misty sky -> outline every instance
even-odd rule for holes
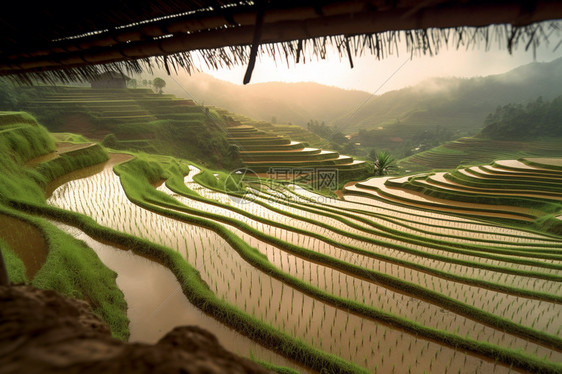
[[[442,51],[436,56],[431,57],[427,56],[409,58],[409,54],[404,49],[399,56],[393,55],[379,61],[375,57],[368,55],[354,59],[355,68],[351,69],[347,58],[340,59],[336,52],[321,61],[314,60],[288,67],[284,61],[276,63],[269,58],[263,56],[256,64],[251,83],[277,81],[288,82],[311,81],[331,86],[335,86],[347,89],[356,89],[378,94],[416,84],[427,78],[438,76],[470,77],[504,73],[516,67],[535,61],[548,62],[562,56],[562,47],[554,51],[557,41],[537,47],[535,59],[532,49],[526,52],[522,46],[511,55],[505,49],[485,51],[481,49],[459,50],[451,49]],[[219,79],[238,84],[242,83],[246,67],[242,66],[236,68],[219,70],[201,69],[205,72]]]

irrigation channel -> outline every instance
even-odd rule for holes
[[[486,352],[497,352],[528,357],[532,361],[555,364],[562,361],[560,341],[562,321],[562,240],[553,237],[428,210],[373,199],[367,196],[350,196],[343,200],[325,198],[298,187],[274,184],[238,197],[230,196],[197,183],[198,168],[191,166],[182,186],[165,183],[156,188],[174,199],[176,204],[160,204],[158,213],[130,202],[110,162],[102,169],[66,182],[54,190],[48,201],[51,205],[88,215],[102,225],[143,238],[175,250],[194,268],[217,297],[265,323],[315,348],[354,363],[370,372],[448,372],[452,373],[507,372],[518,369]],[[204,314],[187,301],[173,275],[166,267],[123,250],[96,241],[74,228],[63,228],[88,243],[106,265],[118,273],[117,281],[129,305],[131,341],[155,341],[174,326],[189,323],[198,324],[212,331],[227,348],[247,356],[251,353],[261,360],[294,367],[293,363],[258,345]],[[189,223],[181,217],[197,217],[219,225],[242,239],[255,250],[248,251],[232,245],[215,231]],[[492,347],[487,351],[460,348],[456,345]],[[435,331],[440,331],[452,338],[436,338]]]

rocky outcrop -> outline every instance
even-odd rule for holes
[[[154,345],[135,343],[128,343],[112,338],[108,327],[91,310],[87,302],[66,298],[54,291],[39,290],[30,286],[1,286],[0,294],[0,374],[21,373],[78,373],[82,374],[95,373],[141,374],[148,373],[269,373],[265,368],[225,350],[211,333],[196,326],[177,327],[170,332]]]

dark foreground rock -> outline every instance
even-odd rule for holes
[[[0,290],[0,374],[38,373],[97,373],[139,374],[147,373],[269,373],[265,369],[247,359],[238,356],[224,349],[212,334],[198,327],[192,326],[175,328],[154,345],[135,343],[125,343],[111,337],[108,327],[93,313],[86,302],[65,298],[56,292],[41,290],[28,286],[2,286]]]

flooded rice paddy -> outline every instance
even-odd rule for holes
[[[374,199],[364,196],[345,195],[345,201],[321,197],[297,186],[249,191],[245,198],[232,197],[199,185],[193,178],[199,171],[192,166],[184,184],[205,199],[195,199],[178,195],[163,184],[153,186],[191,209],[189,214],[202,217],[204,211],[224,218],[215,220],[261,253],[278,271],[313,287],[317,293],[330,296],[323,300],[252,265],[241,254],[214,231],[147,210],[129,201],[116,174],[111,169],[112,162],[126,161],[113,158],[108,165],[66,181],[54,190],[48,201],[51,205],[88,215],[102,225],[143,238],[175,250],[198,271],[215,295],[244,312],[318,349],[338,356],[372,372],[448,372],[452,373],[509,372],[514,369],[494,360],[463,351],[438,341],[429,340],[361,314],[356,314],[330,301],[330,297],[340,298],[432,328],[449,332],[465,338],[522,352],[552,362],[562,362],[562,350],[511,332],[499,329],[396,286],[378,282],[372,275],[377,274],[413,284],[508,321],[554,336],[561,336],[562,319],[560,302],[513,294],[509,289],[521,289],[529,295],[543,293],[562,298],[562,264],[561,239],[448,214],[395,203],[392,199]],[[245,355],[252,354],[262,360],[294,366],[287,360],[245,338],[202,313],[190,304],[180,290],[177,281],[168,269],[147,259],[95,241],[76,229],[64,227],[90,245],[106,265],[118,273],[117,283],[124,293],[128,304],[131,323],[131,340],[151,342],[156,340],[176,325],[197,324],[210,329],[226,347]],[[355,272],[341,270],[336,263],[352,265]],[[306,253],[322,255],[321,260],[311,260]],[[385,188],[379,179],[367,184]],[[236,222],[243,222],[248,228],[239,227]]]

